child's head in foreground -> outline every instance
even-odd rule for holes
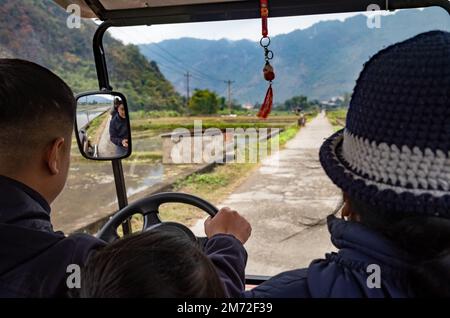
[[[224,289],[212,262],[206,256],[197,244],[185,235],[161,230],[152,230],[114,242],[97,253],[92,257],[82,272],[82,284],[79,296],[85,298],[208,298],[225,297]]]

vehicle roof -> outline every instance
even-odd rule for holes
[[[53,0],[58,4],[66,9],[69,4],[76,4],[80,6],[82,18],[97,18],[104,21],[114,21],[116,25],[136,25],[214,21],[257,18],[260,16],[259,9],[260,0]],[[366,11],[369,5],[377,4],[381,10],[392,10],[408,8],[417,8],[433,6],[440,6],[450,12],[450,2],[445,0],[324,0],[269,0],[270,17],[292,16]]]

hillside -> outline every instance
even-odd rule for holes
[[[306,95],[311,98],[326,99],[351,91],[364,62],[372,55],[387,45],[400,41],[425,31],[436,29],[450,30],[450,20],[446,12],[436,7],[424,10],[405,10],[382,18],[382,29],[368,29],[366,16],[361,15],[350,18],[343,22],[337,21],[321,22],[307,29],[294,31],[288,34],[273,37],[271,47],[275,55],[273,62],[277,76],[275,83],[275,101],[281,102],[295,95]],[[188,68],[195,76],[191,79],[192,87],[210,88],[226,97],[226,85],[223,80],[234,80],[233,95],[239,102],[261,102],[265,93],[266,85],[262,79],[263,53],[258,43],[246,40],[236,41],[221,40],[213,41],[188,38],[176,40],[168,40],[155,44],[139,46],[144,55],[157,62],[164,74],[175,86],[180,93],[185,94],[186,80],[182,73]],[[257,33],[254,40],[259,40]]]
[[[92,38],[96,28],[95,22],[83,19],[81,29],[69,29],[66,25],[67,13],[49,0],[20,0],[16,1],[0,0],[0,57],[13,57],[31,60],[47,67],[63,78],[73,89],[77,93],[84,91],[98,89],[92,49]],[[180,95],[176,92],[171,83],[167,81],[154,62],[149,61],[141,54],[136,46],[130,45],[125,46],[120,42],[106,34],[105,39],[105,48],[107,55],[111,84],[115,90],[122,91],[127,97],[131,108],[135,110],[140,109],[178,109],[182,104]]]

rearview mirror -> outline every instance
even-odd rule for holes
[[[122,94],[115,92],[94,92],[81,94],[76,97],[77,102],[75,130],[77,140],[80,151],[85,158],[95,160],[105,160],[122,159],[128,157],[131,153],[131,134],[129,117],[126,99]]]

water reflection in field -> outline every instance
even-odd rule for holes
[[[52,205],[52,220],[56,230],[62,230],[68,233],[80,228],[99,219],[112,212],[117,210],[117,199],[115,189],[114,179],[110,162],[94,162],[84,161],[81,163],[77,163],[72,166],[66,186],[63,192]],[[182,173],[186,166],[165,166],[160,163],[136,163],[132,164],[124,162],[123,167],[126,180],[127,191],[128,197],[132,197],[141,193],[145,193],[145,190],[169,178]]]

